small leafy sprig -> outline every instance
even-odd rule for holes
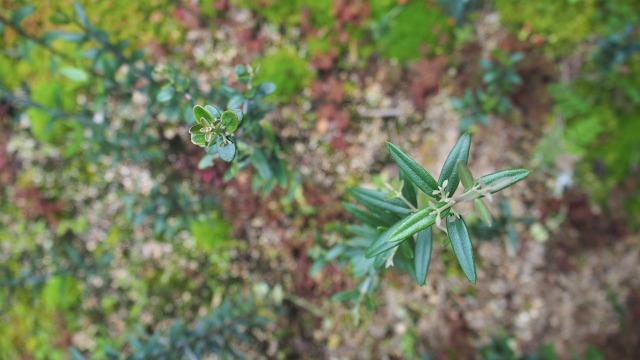
[[[370,270],[393,266],[409,272],[419,285],[425,284],[431,257],[434,225],[445,232],[461,267],[468,280],[476,284],[477,276],[472,243],[462,213],[458,208],[461,203],[473,202],[480,219],[489,225],[492,221],[491,213],[483,198],[491,199],[493,194],[513,185],[527,177],[531,171],[527,169],[509,169],[486,175],[475,180],[467,166],[471,141],[471,135],[467,133],[462,135],[447,157],[437,182],[433,176],[414,160],[392,143],[387,143],[387,147],[400,169],[401,183],[399,189],[389,185],[390,193],[360,188],[349,189],[350,194],[366,208],[366,210],[352,204],[347,204],[345,209],[365,224],[353,229],[359,243],[364,238],[372,240],[364,251],[364,258],[371,259]],[[426,206],[418,207],[418,193],[416,189],[420,190],[424,195]],[[461,194],[455,195],[461,182],[464,190]]]
[[[227,110],[222,112],[217,108],[211,105],[200,106],[196,105],[193,110],[194,116],[198,124],[191,127],[189,131],[191,135],[191,141],[196,145],[207,148],[216,145],[218,153],[223,160],[229,162],[235,158],[236,150],[235,138],[232,134],[237,130],[242,119],[242,112],[239,110]]]

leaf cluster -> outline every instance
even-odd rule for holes
[[[409,273],[419,285],[425,285],[430,263],[434,237],[434,227],[443,230],[467,279],[474,284],[478,280],[472,242],[463,216],[455,207],[462,202],[474,202],[479,217],[490,225],[493,219],[483,198],[491,199],[493,194],[513,185],[527,177],[531,172],[526,169],[509,169],[485,175],[475,180],[467,166],[471,141],[471,134],[462,135],[449,154],[437,180],[419,164],[394,144],[387,143],[388,150],[400,169],[400,188],[388,187],[389,192],[354,187],[348,191],[361,206],[349,203],[345,204],[345,209],[362,224],[348,226],[348,230],[355,236],[348,243],[336,245],[321,262],[336,258],[352,257],[351,261],[357,276],[367,276],[358,291],[350,292],[351,296],[341,295],[340,300],[358,300],[365,292],[373,290],[363,285],[376,273],[385,267],[393,266]],[[455,195],[461,182],[464,190],[461,194]]]

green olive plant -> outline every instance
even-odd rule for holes
[[[335,300],[357,300],[357,306],[364,299],[368,305],[372,302],[369,296],[379,282],[379,270],[393,266],[409,273],[420,286],[425,284],[431,258],[434,227],[444,232],[467,279],[475,284],[477,280],[476,266],[471,238],[463,217],[465,213],[458,208],[460,204],[473,202],[480,219],[490,225],[492,217],[484,198],[492,202],[492,195],[526,178],[531,172],[527,169],[510,169],[489,174],[475,179],[467,166],[472,136],[468,133],[461,136],[447,157],[437,180],[419,164],[394,144],[387,142],[387,149],[400,168],[400,181],[394,186],[386,183],[387,191],[380,191],[362,188],[352,188],[347,191],[364,207],[349,203],[345,204],[346,210],[362,223],[346,227],[354,236],[350,241],[340,243],[317,259],[314,271],[333,259],[352,264],[356,277],[365,277],[358,289],[335,294]],[[419,206],[419,189],[422,193],[425,205]],[[463,192],[456,194],[460,182],[463,186]]]

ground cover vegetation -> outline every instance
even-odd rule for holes
[[[71,0],[49,1],[0,0],[0,357],[32,359],[383,358],[581,359],[632,358],[640,353],[640,338],[632,327],[640,318],[639,256],[640,175],[640,4],[633,0],[490,1],[474,0],[295,0],[119,1]]]

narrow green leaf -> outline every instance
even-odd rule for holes
[[[193,113],[197,123],[201,125],[201,118],[205,118],[209,123],[213,123],[214,122],[214,118],[211,113],[201,106],[199,105],[195,105],[193,109]]]
[[[75,33],[63,31],[56,30],[52,30],[47,32],[43,34],[42,38],[47,44],[51,44],[55,40],[59,39],[70,42],[79,43],[86,39],[85,34],[81,33]]]
[[[346,210],[350,213],[357,219],[364,223],[375,227],[380,226],[389,226],[393,224],[394,218],[386,218],[379,216],[376,214],[362,209],[354,205],[349,203],[345,203],[344,206]]]
[[[415,207],[417,207],[417,195],[415,185],[410,180],[406,174],[402,170],[400,173],[400,177],[403,181],[402,191],[402,196],[407,200]]]
[[[357,299],[360,295],[360,292],[357,290],[350,290],[348,291],[343,291],[335,294],[331,297],[332,301],[336,301],[341,302],[346,301],[353,300]]]
[[[399,246],[399,250],[403,255],[405,257],[408,259],[413,259],[414,257],[413,249],[412,248],[409,241],[403,241]]]
[[[478,212],[479,217],[481,221],[491,228],[492,224],[492,216],[489,209],[486,204],[482,199],[476,199],[474,203],[475,203],[475,207]]]
[[[390,234],[398,228],[402,222],[402,220],[397,222],[392,226],[379,235],[377,239],[366,249],[365,254],[365,258],[372,258],[380,254],[396,247],[400,245],[401,241],[392,242],[388,241]]]
[[[237,129],[239,124],[239,120],[238,116],[235,112],[230,110],[225,110],[222,114],[221,118],[222,124],[227,132],[232,133]]]
[[[223,144],[224,140],[222,136],[217,136],[217,142],[218,150],[221,159],[225,161],[230,162],[234,159],[236,154],[236,150],[235,139],[232,137],[228,137],[229,141],[225,144]]]
[[[14,24],[19,26],[23,20],[33,13],[36,9],[34,6],[28,5],[30,6],[24,6],[13,13],[11,17],[11,22]]]
[[[431,258],[432,248],[432,228],[428,228],[418,233],[415,250],[414,259],[417,283],[422,286],[426,283],[426,279],[428,272]]]
[[[89,27],[90,23],[88,18],[82,6],[79,2],[79,1],[75,0],[74,3],[74,8],[76,15],[78,18],[83,27]]]
[[[511,186],[520,181],[526,178],[531,172],[530,170],[521,168],[519,169],[509,169],[486,175],[476,180],[476,184],[482,184],[483,188],[489,189],[490,193],[494,193]]]
[[[469,236],[467,228],[462,218],[452,217],[453,221],[447,220],[447,225],[448,235],[452,245],[454,252],[465,275],[470,282],[475,284],[477,280],[477,276],[475,263],[473,255],[473,248],[471,240]]]
[[[468,160],[471,141],[471,136],[469,133],[465,133],[459,139],[449,154],[444,164],[439,177],[438,184],[442,185],[446,179],[448,183],[445,189],[445,192],[452,196],[458,187],[459,183],[459,178],[457,166],[457,162],[460,161],[466,165]]]
[[[474,185],[474,179],[469,169],[466,164],[459,160],[457,163],[457,168],[460,179],[465,189],[469,189],[473,187]]]
[[[398,165],[401,171],[404,172],[408,179],[418,187],[422,191],[426,193],[427,195],[432,196],[433,191],[438,189],[438,185],[434,178],[421,166],[392,143],[387,142],[387,148],[389,149],[390,153]]]
[[[360,188],[352,188],[347,190],[348,192],[364,205],[368,208],[374,211],[379,210],[392,213],[401,216],[407,215],[411,213],[411,211],[405,203],[398,199],[394,199],[390,201],[385,200],[390,196],[386,193],[378,191]]]
[[[411,258],[407,256],[406,252],[400,250],[404,247],[410,247],[409,241],[405,241],[407,242],[403,242],[398,251],[395,253],[393,261],[395,267],[400,270],[403,270],[409,273],[413,279],[417,282],[418,280],[416,272],[414,263]]]
[[[423,208],[402,220],[401,224],[394,231],[390,236],[389,241],[392,242],[403,240],[433,225],[436,221],[436,214],[430,214],[433,210],[430,208]],[[447,209],[442,215],[443,219],[445,217],[449,210]]]

